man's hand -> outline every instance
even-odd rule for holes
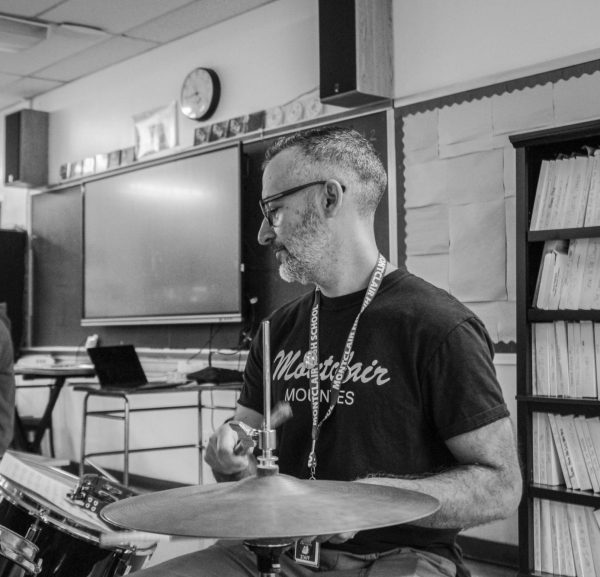
[[[211,435],[204,454],[204,460],[213,470],[214,477],[218,482],[225,481],[236,481],[255,473],[255,464],[251,448],[241,451],[235,447],[238,442],[238,434],[225,422]],[[234,416],[235,420],[243,422],[254,429],[260,426],[263,418],[261,414],[248,408],[238,405]]]
[[[211,436],[205,451],[204,460],[210,466],[217,481],[236,481],[256,473],[256,463],[253,453],[253,446],[248,443],[240,443],[240,435],[227,423],[223,423]],[[245,407],[238,405],[233,421],[234,420],[251,429],[258,429],[262,424],[263,418],[261,414]],[[292,417],[292,412],[289,403],[281,402],[275,406],[270,416],[272,430],[276,428]]]
[[[204,457],[205,462],[213,469],[215,476],[220,475],[242,478],[247,470],[249,474],[251,474],[249,470],[251,465],[251,455],[253,451],[251,447],[243,451],[235,450],[238,439],[237,433],[230,427],[228,423],[223,423],[211,436],[207,445]]]

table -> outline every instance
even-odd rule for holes
[[[107,475],[106,471],[90,460],[93,457],[123,454],[123,484],[129,487],[129,457],[131,453],[188,448],[198,448],[201,454],[204,448],[202,413],[202,409],[217,410],[235,410],[235,406],[221,406],[214,404],[204,404],[202,397],[203,393],[217,391],[229,391],[240,392],[242,385],[241,383],[201,384],[190,383],[176,387],[148,389],[101,389],[98,385],[86,384],[73,384],[73,390],[85,392],[79,466],[79,474],[81,479],[85,471],[85,463],[89,464],[103,474]],[[198,422],[199,438],[198,442],[183,445],[151,446],[133,449],[129,447],[130,433],[130,415],[135,412],[176,410],[195,408],[198,412]],[[123,447],[115,450],[105,451],[87,452],[87,421],[89,417],[119,420],[123,422]],[[197,402],[193,404],[188,404],[164,406],[156,405],[148,407],[134,408],[130,407],[130,397],[146,395],[187,393],[197,392]],[[90,410],[89,403],[92,398],[111,398],[120,399],[122,403],[122,408],[114,409]],[[202,455],[200,455],[199,472],[199,482],[203,483],[202,462]]]
[[[47,368],[35,367],[14,367],[14,375],[20,375],[24,380],[47,379],[53,379],[53,383],[40,385],[27,385],[27,388],[50,388],[48,400],[42,416],[35,424],[33,441],[29,441],[21,418],[15,407],[16,428],[22,437],[23,449],[32,453],[41,453],[41,442],[47,430],[50,435],[50,453],[54,458],[54,450],[52,438],[52,413],[63,386],[68,378],[90,377],[95,375],[94,369],[87,365],[71,365],[63,367],[51,367]]]

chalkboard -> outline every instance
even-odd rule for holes
[[[181,348],[236,348],[243,340],[243,333],[252,333],[265,315],[291,298],[310,289],[302,285],[286,283],[279,278],[276,262],[270,250],[259,245],[256,238],[262,218],[258,205],[261,191],[260,167],[264,151],[273,139],[241,144],[244,157],[242,192],[242,254],[245,270],[243,275],[244,309],[245,322],[238,324],[198,325],[159,325],[91,327],[81,327],[82,297],[82,194],[79,184],[34,195],[31,202],[33,304],[31,346],[83,346],[87,336],[93,333],[98,334],[103,344],[131,343],[139,347],[183,349]],[[353,126],[373,142],[385,165],[387,161],[387,125],[385,112],[377,112],[369,115],[335,122],[335,124]],[[376,236],[380,249],[387,256],[389,252],[388,202],[386,194],[376,214]],[[254,298],[258,299],[255,305],[249,303]]]
[[[87,328],[81,326],[82,300],[82,195],[79,185],[56,192],[32,196],[32,247],[33,301],[32,346],[81,346],[89,334],[98,334],[103,344],[132,343],[140,347],[165,348],[196,348],[211,344],[215,346],[237,346],[240,324],[215,326],[199,325],[128,326]]]

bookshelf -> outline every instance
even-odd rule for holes
[[[567,226],[539,226],[539,207],[535,206],[536,193],[542,194],[539,182],[546,178],[550,161],[582,155],[592,158],[596,149],[600,150],[600,120],[574,125],[513,135],[510,140],[516,151],[517,199],[516,227],[517,305],[517,420],[520,452],[524,471],[524,494],[519,510],[519,576],[530,576],[546,574],[585,577],[589,574],[600,575],[600,553],[592,551],[600,534],[593,522],[600,523],[600,515],[594,511],[600,509],[600,491],[579,489],[566,474],[572,443],[562,448],[549,423],[556,416],[558,425],[573,415],[586,422],[585,427],[600,416],[600,362],[594,367],[596,396],[581,396],[574,386],[576,366],[583,366],[580,349],[574,346],[576,339],[569,340],[569,348],[578,351],[568,358],[568,373],[560,373],[561,340],[557,338],[557,331],[589,323],[599,328],[593,340],[599,349],[592,349],[600,359],[600,308],[558,307],[543,310],[537,307],[542,265],[549,246],[556,241],[567,241],[568,246],[575,246],[574,239],[600,239],[600,222],[578,223],[567,222]],[[563,177],[563,194],[567,195],[562,208],[574,203],[575,192],[568,185],[574,178]],[[537,325],[544,325],[549,334],[554,334],[553,349],[548,343],[548,353]],[[600,270],[600,250],[593,270]],[[587,537],[579,531],[582,526],[588,528]],[[572,517],[582,512],[584,516],[575,522]],[[585,386],[590,384],[588,379],[578,376]],[[590,167],[588,190],[593,179]],[[600,155],[597,161],[600,184]],[[586,553],[586,538],[591,548]],[[587,444],[582,435],[580,445]],[[551,372],[542,374],[540,367]],[[597,446],[590,442],[586,448]],[[551,183],[545,190],[553,190]],[[600,446],[596,454],[600,459]],[[560,186],[554,183],[555,192]],[[551,451],[554,461],[548,457]]]

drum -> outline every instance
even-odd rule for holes
[[[38,571],[38,566],[35,562],[38,553],[38,549],[34,544],[6,528],[0,526],[0,575],[10,577],[23,577],[29,575],[35,575]]]
[[[142,549],[132,546],[100,547],[100,528],[81,519],[74,519],[66,512],[34,493],[0,475],[0,577],[20,577],[26,575],[61,577],[120,577],[142,568],[155,549],[155,545]],[[12,549],[4,546],[5,540],[12,542]],[[3,566],[2,557],[6,560]]]

